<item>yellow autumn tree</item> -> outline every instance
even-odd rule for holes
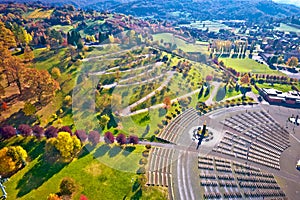
[[[79,139],[75,136],[71,136],[70,133],[66,132],[59,132],[57,137],[56,138],[52,138],[47,141],[46,150],[46,151],[50,151],[52,152],[46,152],[51,154],[50,155],[56,150],[59,152],[61,158],[66,159],[70,159],[74,157],[79,151],[81,147],[81,144]]]
[[[20,146],[11,146],[7,147],[4,147],[4,148],[0,150],[0,175],[5,175],[10,173],[18,169],[26,162],[27,156],[27,152]]]

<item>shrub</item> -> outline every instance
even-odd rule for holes
[[[23,136],[28,137],[26,136],[31,136],[32,130],[30,126],[25,124],[22,124],[18,126],[17,130],[19,133],[20,134]]]
[[[114,137],[112,133],[110,132],[106,132],[104,138],[104,139],[107,144],[110,144],[114,143]]]
[[[7,125],[0,128],[0,137],[4,139],[8,139],[16,135],[16,131],[15,128],[14,128],[11,126]]]
[[[85,142],[88,137],[85,131],[83,130],[77,130],[76,129],[75,134],[77,137],[81,142]]]
[[[35,125],[32,129],[33,133],[37,138],[41,138],[44,134],[44,129],[38,125]]]
[[[70,127],[66,126],[62,126],[64,127],[59,128],[58,133],[61,132],[66,132],[70,133],[71,136],[72,134],[72,129],[71,131]]]
[[[146,149],[151,149],[151,144],[147,144],[145,145]]]
[[[88,140],[93,144],[91,145],[95,145],[94,146],[98,144],[100,140],[100,135],[98,131],[90,131],[89,135],[88,136]]]
[[[60,184],[60,194],[63,195],[72,195],[76,190],[76,186],[75,182],[72,178],[66,177],[64,178],[63,178]]]

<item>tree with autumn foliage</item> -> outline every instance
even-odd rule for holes
[[[120,143],[118,144],[122,145],[126,144],[127,140],[125,135],[121,133],[117,135],[116,139],[117,143]]]
[[[114,137],[112,133],[108,131],[108,132],[105,133],[104,138],[104,139],[107,144],[111,144],[114,143]]]
[[[289,58],[286,64],[291,67],[295,67],[298,66],[299,63],[298,58],[293,56],[294,57]]]
[[[31,62],[34,58],[34,54],[30,47],[27,45],[26,44],[24,51],[24,61],[27,62]]]
[[[26,86],[33,97],[35,97],[40,104],[46,103],[50,101],[55,95],[55,92],[60,89],[59,83],[55,80],[52,77],[47,70],[39,70],[31,68],[27,68],[24,76],[23,77],[23,83],[27,85]]]
[[[169,96],[168,96],[164,98],[163,102],[165,106],[166,109],[169,109],[171,106],[171,100]]]
[[[50,156],[55,150],[55,152],[58,151],[61,158],[68,160],[74,157],[79,151],[81,147],[81,144],[79,139],[75,136],[71,136],[70,133],[66,132],[59,132],[57,137],[56,138],[52,138],[48,140],[46,146],[47,146],[46,150],[49,151],[53,151],[51,152],[47,152]]]
[[[1,159],[0,166],[0,174],[2,175],[6,175],[19,169],[25,164],[26,164],[26,160],[28,156],[26,151],[20,146],[8,146],[10,147],[5,147],[0,150],[0,161]]]
[[[241,77],[240,81],[242,84],[243,85],[249,85],[250,83],[250,78],[248,73],[247,73],[242,77]]]
[[[16,83],[20,94],[22,95],[23,94],[22,79],[23,75],[24,77],[25,67],[22,61],[19,57],[13,56],[11,56],[4,60],[4,63],[5,73],[7,80],[8,86],[10,86],[10,84],[14,82]]]
[[[61,200],[61,198],[56,194],[52,193],[48,195],[47,200]]]
[[[14,34],[10,29],[6,28],[4,23],[0,21],[0,42],[2,43],[3,47],[7,48],[7,49],[12,47],[16,47],[17,46],[16,41]]]

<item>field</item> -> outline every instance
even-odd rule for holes
[[[201,45],[188,43],[183,40],[176,37],[173,34],[169,33],[161,33],[157,34],[154,34],[153,36],[154,40],[159,41],[161,41],[161,39],[165,42],[175,44],[177,45],[177,48],[179,48],[186,52],[196,52],[207,53],[207,45],[206,45],[202,43]]]
[[[206,30],[207,27],[209,31],[214,32],[219,32],[220,29],[224,29],[231,30],[231,28],[223,24],[216,21],[197,21],[190,24],[185,24],[180,26],[184,26],[194,28],[205,30]]]
[[[45,11],[42,9],[37,9],[33,11],[27,15],[27,18],[32,19],[44,19],[50,17],[54,10],[53,9],[49,10],[45,10]]]
[[[90,199],[97,199],[102,196],[106,196],[112,199],[123,199],[126,194],[128,198],[141,197],[145,199],[152,197],[160,198],[166,196],[165,192],[155,187],[148,187],[141,191],[134,190],[134,185],[138,176],[135,172],[140,166],[139,161],[142,157],[143,146],[138,146],[133,150],[125,150],[117,146],[108,146],[102,143],[90,151],[84,150],[85,153],[77,159],[68,164],[60,163],[56,163],[52,165],[41,159],[42,151],[36,151],[41,149],[45,143],[45,141],[40,142],[33,138],[10,138],[9,145],[20,144],[26,149],[31,149],[32,151],[27,150],[34,160],[9,179],[11,180],[6,184],[6,188],[9,195],[8,199],[46,199],[49,193],[55,193],[59,192],[59,184],[62,178],[67,177],[73,178],[78,186],[74,199],[78,199],[80,194],[84,194]]]
[[[253,73],[262,74],[277,75],[281,75],[285,76],[284,74],[278,71],[270,69],[269,67],[263,64],[258,63],[254,60],[247,58],[243,59],[225,58],[220,58],[224,63],[226,67],[230,67],[238,71],[238,72],[245,73],[249,72]]]
[[[297,28],[286,24],[280,23],[280,27],[276,27],[275,30],[277,30],[287,32],[295,32],[299,34],[300,34],[300,29]]]
[[[73,30],[73,26],[69,25],[54,25],[56,26],[52,26],[51,28],[57,31],[61,31],[65,33],[69,32],[72,28]]]
[[[283,92],[287,92],[292,90],[291,85],[278,84],[274,84],[272,85],[268,83],[265,83],[261,84],[257,83],[256,85],[261,88],[273,88],[279,90]]]

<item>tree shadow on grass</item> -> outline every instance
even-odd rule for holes
[[[55,163],[48,162],[42,158],[41,158],[36,165],[33,166],[22,178],[18,183],[16,189],[19,189],[17,196],[19,198],[27,194],[33,190],[39,188],[43,183],[63,169],[68,163],[55,162]]]
[[[94,154],[94,158],[102,157],[103,156],[110,150],[110,146],[106,144],[102,145],[96,150]]]
[[[140,188],[131,198],[131,200],[136,200],[141,199],[142,195],[142,189]]]
[[[17,127],[21,124],[29,124],[29,125],[34,123],[37,120],[34,117],[30,116],[26,116],[22,110],[21,112],[21,108],[19,111],[13,114],[5,120],[1,122],[0,121],[0,126],[7,124],[11,125],[15,127]]]
[[[79,153],[78,158],[79,159],[84,157],[90,153],[94,148],[94,146],[93,146],[89,143],[85,145]]]
[[[108,153],[109,157],[114,157],[120,153],[122,149],[122,148],[118,146],[114,146],[113,149],[112,147]]]
[[[125,148],[122,154],[125,156],[127,156],[133,152],[136,148],[137,147],[132,146],[129,146],[125,147]]]

